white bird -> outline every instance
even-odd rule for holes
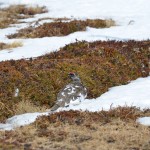
[[[87,94],[87,90],[83,85],[79,77],[74,73],[70,73],[68,74],[69,76],[72,80],[72,82],[64,87],[65,88],[61,89],[57,96],[56,104],[49,110],[53,111],[57,110],[60,107],[65,107],[69,106],[69,104],[77,105],[78,104],[83,100],[86,98]]]

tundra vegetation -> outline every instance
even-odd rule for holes
[[[35,6],[35,7],[23,5],[12,5],[6,8],[0,8],[0,29],[6,28],[10,26],[11,24],[15,24],[20,23],[19,19],[24,19],[34,17],[35,13],[36,14],[46,13],[48,10],[47,11],[46,7]]]
[[[34,105],[31,106],[38,107],[51,107],[55,102],[57,94],[61,88],[69,82],[67,74],[72,71],[77,72],[80,76],[84,84],[88,90],[88,98],[95,98],[99,96],[103,93],[107,91],[111,87],[126,84],[133,80],[137,79],[139,77],[145,77],[149,75],[149,60],[150,54],[149,50],[150,40],[146,41],[131,41],[125,42],[117,41],[100,41],[89,43],[84,41],[71,44],[67,45],[59,50],[60,51],[50,53],[37,58],[33,58],[26,60],[25,59],[19,60],[12,60],[8,61],[0,62],[0,71],[1,69],[0,82],[1,87],[0,89],[1,109],[0,120],[3,121],[7,118],[13,115],[17,112],[18,105],[20,105],[21,101],[28,101]],[[14,94],[16,88],[20,90],[18,97],[15,97]],[[23,111],[28,112],[28,109]]]
[[[119,107],[115,109],[110,108],[110,111],[90,112],[72,111],[56,113],[48,116],[42,116],[37,119],[33,124],[19,128],[14,131],[6,131],[0,132],[0,149],[6,150],[9,149],[13,149],[17,150],[24,149],[28,150],[31,149],[42,150],[40,149],[46,150],[50,149],[57,150],[65,149],[70,150],[85,150],[83,149],[91,150],[91,149],[95,150],[99,149],[104,150],[150,150],[150,141],[149,137],[150,133],[150,128],[141,125],[135,122],[136,118],[140,116],[150,115],[150,110],[146,110],[141,112],[140,110],[134,107]]]
[[[20,41],[15,41],[11,43],[6,43],[0,42],[0,50],[9,49],[15,48],[18,47],[22,47],[23,45],[24,44]]]
[[[93,42],[79,41],[69,44],[57,51],[35,58],[5,61],[0,62],[0,122],[5,122],[6,119],[14,115],[30,112],[42,112],[55,104],[56,96],[60,89],[69,82],[68,75],[67,77],[68,72],[77,72],[88,90],[88,98],[95,98],[107,91],[111,87],[126,84],[135,79],[148,76],[150,71],[150,40],[145,41],[99,41]],[[41,116],[33,123],[27,126],[18,128],[13,131],[0,131],[0,149],[5,150],[11,149],[18,150],[22,149],[26,150],[33,149],[39,150],[43,149],[45,150],[54,149],[58,150],[62,149],[73,150],[83,150],[81,149],[94,150],[98,149],[105,150],[150,150],[150,128],[141,125],[136,122],[136,118],[144,116],[150,116],[150,111],[149,109],[141,111],[139,108],[126,106],[113,109],[111,105],[109,111],[89,112],[74,111],[60,112],[46,116]],[[89,19],[85,20],[71,20],[68,18],[48,18],[54,21],[50,23],[46,23],[36,26],[30,26],[20,30],[13,34],[7,36],[11,39],[16,38],[38,38],[56,36],[63,36],[78,31],[85,31],[87,26],[98,28],[104,28],[114,26],[115,22],[112,20]],[[13,24],[20,23],[26,18],[32,17],[36,14],[44,13],[48,10],[44,7],[28,7],[24,5],[14,5],[0,10],[0,28],[6,28]],[[6,43],[0,43],[0,50],[15,47],[11,45],[21,46],[21,44],[14,44],[10,45]],[[16,96],[15,92],[17,88],[19,91]],[[39,23],[42,19],[38,19]]]
[[[65,21],[60,18],[61,19],[56,20],[55,18],[55,22],[47,23],[45,23],[36,27],[32,25],[23,29],[19,30],[17,33],[11,34],[7,36],[9,39],[16,38],[39,38],[46,37],[59,36],[63,36],[79,31],[85,31],[87,26],[95,28],[108,28],[115,25],[115,22],[112,20],[104,20],[98,19],[76,20],[69,21],[67,22]],[[39,21],[34,23],[38,24]]]

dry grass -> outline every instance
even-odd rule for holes
[[[18,47],[22,47],[23,45],[24,44],[20,41],[15,41],[9,44],[5,44],[7,43],[0,42],[0,50],[6,49],[10,49]]]
[[[33,103],[28,100],[23,100],[19,102],[18,102],[15,107],[16,108],[15,111],[16,116],[17,115],[27,113],[42,112],[43,112],[47,109],[43,106],[44,107],[40,106],[37,106],[33,104]]]
[[[16,129],[15,131],[10,131],[0,132],[0,149],[13,149],[18,150],[23,149],[50,150],[48,149],[59,150],[63,149],[70,150],[104,150],[150,150],[150,138],[149,140],[150,132],[150,128],[140,125],[134,121],[130,115],[137,117],[136,114],[142,113],[138,109],[132,108],[119,108],[106,112],[102,111],[98,113],[81,112],[75,111],[57,113],[52,115],[40,117],[34,124]],[[106,116],[111,119],[108,121],[106,121]],[[120,116],[129,116],[123,118]]]
[[[11,24],[19,23],[18,22],[19,19],[23,19],[33,17],[33,15],[47,12],[47,9],[44,7],[38,7],[40,6],[32,7],[28,7],[25,5],[12,5],[7,8],[1,9],[0,10],[0,28],[6,28]]]
[[[115,22],[112,20],[106,20],[96,19],[94,20],[88,19],[84,21],[78,20],[76,20],[68,22],[61,22],[61,20],[57,19],[56,22],[48,23],[44,23],[44,24],[39,26],[35,28],[34,26],[30,26],[30,27],[19,30],[18,33],[13,34],[6,36],[11,39],[14,38],[40,38],[45,37],[58,36],[62,36],[67,35],[74,32],[79,31],[85,31],[87,26],[93,27],[96,28],[107,28],[115,25]]]
[[[0,102],[0,111],[1,109],[0,115],[1,121],[0,122],[1,122],[13,114],[14,114],[14,112],[12,108],[13,107],[11,104],[11,109],[9,105],[10,104],[3,103],[5,102]]]
[[[10,7],[6,9],[7,11],[14,12],[18,14],[28,15],[31,16],[37,14],[45,13],[48,12],[48,11],[45,6],[41,7],[37,5],[38,6],[32,7],[33,6],[19,5],[10,5],[12,6],[8,6]]]
[[[68,22],[72,19],[68,18],[64,17],[65,18],[55,18],[47,17],[43,17],[45,18],[40,18],[36,21],[34,21],[31,23],[38,22],[45,20],[53,20],[55,22],[67,22],[68,20]]]

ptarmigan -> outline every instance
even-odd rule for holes
[[[74,73],[70,73],[68,74],[69,76],[72,80],[72,82],[67,85],[62,89],[60,91],[57,96],[57,100],[55,105],[50,109],[50,111],[54,111],[58,109],[60,107],[65,107],[69,106],[69,104],[77,105],[78,104],[84,99],[86,98],[87,94],[87,90],[83,85],[79,77]]]

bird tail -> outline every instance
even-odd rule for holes
[[[49,110],[53,111],[57,110],[60,106],[57,104],[56,104]]]

